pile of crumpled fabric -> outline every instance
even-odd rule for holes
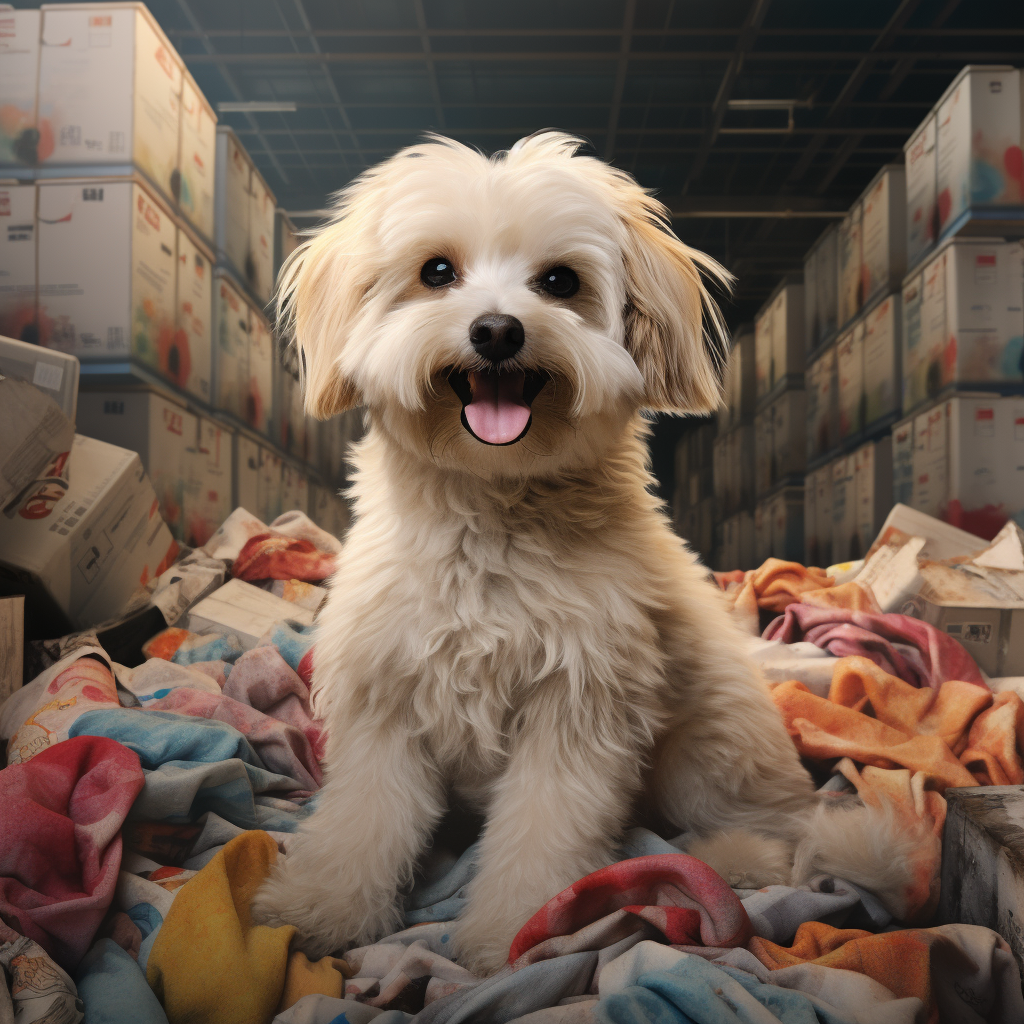
[[[441,828],[405,902],[405,929],[371,945],[312,962],[292,947],[293,929],[253,924],[250,899],[317,800],[323,734],[310,712],[309,685],[315,653],[309,621],[321,601],[340,545],[297,512],[267,526],[237,509],[203,549],[190,553],[150,585],[147,600],[165,625],[141,646],[145,660],[131,667],[112,660],[95,632],[45,642],[36,651],[40,673],[0,707],[6,766],[0,774],[0,1022],[282,1024],[515,1021],[548,1024],[595,1022],[746,1022],[908,1024],[939,1020],[1020,1022],[1024,1017],[1020,974],[1006,941],[990,929],[957,923],[928,927],[935,906],[946,787],[1023,783],[1024,706],[1014,692],[995,693],[957,642],[919,621],[885,614],[820,571],[780,562],[723,582],[738,614],[768,620],[751,642],[794,743],[828,791],[854,791],[916,821],[934,842],[923,844],[900,922],[869,891],[825,874],[799,886],[737,891],[674,840],[634,828],[623,837],[619,862],[586,877],[539,909],[514,940],[506,967],[492,978],[474,977],[451,955],[453,928],[475,869],[474,824],[449,820]],[[190,608],[234,579],[259,587],[295,608],[253,641],[216,628],[190,629]]]

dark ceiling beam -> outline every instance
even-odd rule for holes
[[[699,178],[706,164],[707,158],[719,134],[736,79],[742,69],[745,56],[752,50],[757,36],[768,10],[771,0],[753,0],[743,24],[736,45],[736,49],[727,66],[712,106],[710,124],[700,148],[690,168],[682,189],[685,195],[691,183]]]
[[[605,160],[609,162],[613,160],[615,149],[616,135],[628,68],[629,56],[632,44],[632,36],[637,0],[626,0],[622,25],[619,56],[616,69],[616,76],[613,88],[605,145]]]
[[[916,62],[915,58],[907,56],[900,59],[892,70],[889,78],[879,94],[880,100],[888,100],[902,84],[913,69]],[[931,32],[942,32],[941,27],[955,11],[962,0],[948,0],[933,22]],[[996,35],[1003,33],[992,33]]]
[[[319,53],[259,52],[235,53],[215,53],[209,51],[205,54],[181,54],[186,62],[228,64],[326,62],[347,63],[390,62],[403,63],[424,61],[426,54],[413,51],[327,51]],[[531,62],[614,62],[621,58],[616,51],[440,51],[432,50],[428,59],[437,62],[499,62],[510,63]],[[860,52],[808,50],[786,51],[757,50],[746,54],[746,60],[770,63],[792,63],[797,61],[842,62],[861,61],[868,55]],[[996,51],[887,51],[885,59],[912,57],[917,61],[942,61],[955,62],[1020,60],[1020,50]],[[630,62],[654,63],[676,61],[730,61],[734,51],[670,50],[633,50],[628,55]],[[793,73],[806,72],[806,68],[796,68]]]
[[[440,132],[445,130],[445,120],[436,68],[432,55],[432,48],[428,31],[422,0],[414,0],[414,6],[423,53],[427,56],[426,64],[430,89],[437,121],[435,129]]]
[[[205,36],[202,26],[191,9],[187,0],[177,0],[178,6],[182,13],[196,32],[206,51],[206,59],[217,66],[223,80],[236,99],[241,102],[245,97],[229,69],[220,63],[213,44],[209,38]],[[258,123],[252,114],[247,114],[246,118],[252,130],[257,134],[272,165],[284,184],[289,185],[290,179],[276,158],[260,132]]]

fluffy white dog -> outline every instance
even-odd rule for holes
[[[317,629],[313,701],[328,730],[326,781],[317,808],[254,901],[257,920],[296,925],[305,951],[317,956],[375,940],[401,926],[399,897],[452,794],[487,816],[469,903],[456,931],[462,962],[481,973],[499,968],[519,927],[544,903],[577,879],[611,862],[621,830],[640,814],[653,814],[696,837],[689,848],[735,884],[761,885],[828,871],[871,887],[899,913],[908,837],[866,807],[824,810],[718,592],[650,494],[642,408],[674,413],[708,414],[719,402],[725,331],[700,272],[724,282],[728,273],[672,234],[663,208],[624,173],[577,151],[582,140],[546,131],[492,157],[439,137],[408,149],[363,175],[340,195],[333,220],[294,254],[281,278],[282,305],[303,354],[307,409],[324,418],[364,404],[371,427],[355,450],[355,516]]]

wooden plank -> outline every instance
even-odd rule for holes
[[[996,931],[1006,939],[1020,968],[1024,973],[1024,786],[998,786],[946,790],[948,808],[943,837],[941,891],[937,917],[940,923],[966,923],[986,926]]]
[[[0,705],[15,691],[22,685],[23,677],[24,631],[24,595],[0,598]]]

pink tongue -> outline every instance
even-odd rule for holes
[[[470,372],[469,379],[473,399],[464,409],[467,421],[474,434],[480,439],[491,444],[504,444],[516,439],[525,429],[531,414],[530,408],[523,400],[525,373],[493,374]]]

